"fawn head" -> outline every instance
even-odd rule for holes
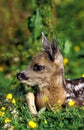
[[[63,76],[64,70],[63,61],[63,57],[59,50],[59,48],[57,44],[57,41],[54,39],[53,38],[51,45],[48,40],[44,34],[42,34],[42,43],[43,51],[37,54],[32,58],[30,63],[27,68],[23,71],[19,73],[18,74],[17,76],[19,80],[23,83],[25,83],[31,86],[38,85],[40,87],[44,86],[49,85],[52,76],[55,75],[60,74],[58,73],[62,72],[62,76]]]

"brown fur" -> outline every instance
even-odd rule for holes
[[[43,51],[40,53],[39,53],[33,57],[29,65],[25,70],[18,74],[18,79],[22,82],[27,84],[31,86],[37,85],[38,89],[37,94],[36,92],[35,98],[33,94],[28,94],[26,98],[28,101],[31,113],[35,114],[37,113],[36,110],[35,105],[36,105],[38,109],[42,109],[40,108],[51,106],[52,109],[60,100],[60,105],[63,105],[66,100],[67,96],[67,94],[71,93],[72,95],[72,99],[76,100],[75,99],[75,97],[73,93],[73,88],[72,91],[70,90],[72,87],[73,83],[70,84],[69,80],[65,80],[64,75],[63,57],[59,50],[58,46],[55,39],[53,39],[52,44],[49,44],[49,43],[46,37],[43,34],[43,37],[42,42],[44,51]],[[71,85],[71,88],[68,88],[68,84]],[[77,90],[77,84],[75,84]],[[34,110],[32,106],[32,105],[34,105]],[[82,83],[84,83],[84,78],[83,81]],[[78,101],[80,100],[78,99],[77,99]],[[77,80],[76,82],[78,83]],[[33,96],[28,96],[31,95]],[[35,108],[35,113],[34,111]],[[32,103],[31,101],[32,99]]]

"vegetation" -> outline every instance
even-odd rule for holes
[[[0,129],[3,130],[10,126],[16,130],[28,130],[26,129],[47,130],[48,128],[51,130],[57,129],[56,130],[84,130],[84,107],[78,108],[73,105],[69,107],[69,105],[64,109],[60,108],[54,112],[50,110],[46,111],[42,109],[37,118],[33,118],[30,113],[27,105],[25,99],[25,95],[26,93],[24,89],[24,85],[19,83],[16,77],[16,74],[27,66],[32,56],[41,50],[41,32],[43,31],[50,40],[54,37],[57,39],[59,45],[62,52],[64,56],[65,74],[66,78],[73,78],[84,77],[83,66],[84,68],[84,38],[83,34],[84,30],[84,1],[72,0],[43,0],[31,0],[29,3],[29,0],[17,0],[9,1],[11,0],[4,1],[6,0],[1,0],[0,3],[0,20],[1,24],[0,29],[1,27],[0,48],[0,123]],[[29,89],[28,91],[30,91],[30,87]]]

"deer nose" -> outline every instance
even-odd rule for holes
[[[17,78],[20,80],[28,80],[28,77],[22,72],[17,74]]]

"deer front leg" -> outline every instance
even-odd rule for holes
[[[30,92],[30,94],[29,92],[26,96],[26,100],[29,107],[29,109],[32,115],[37,115],[37,112],[35,104],[35,98],[34,94]]]

